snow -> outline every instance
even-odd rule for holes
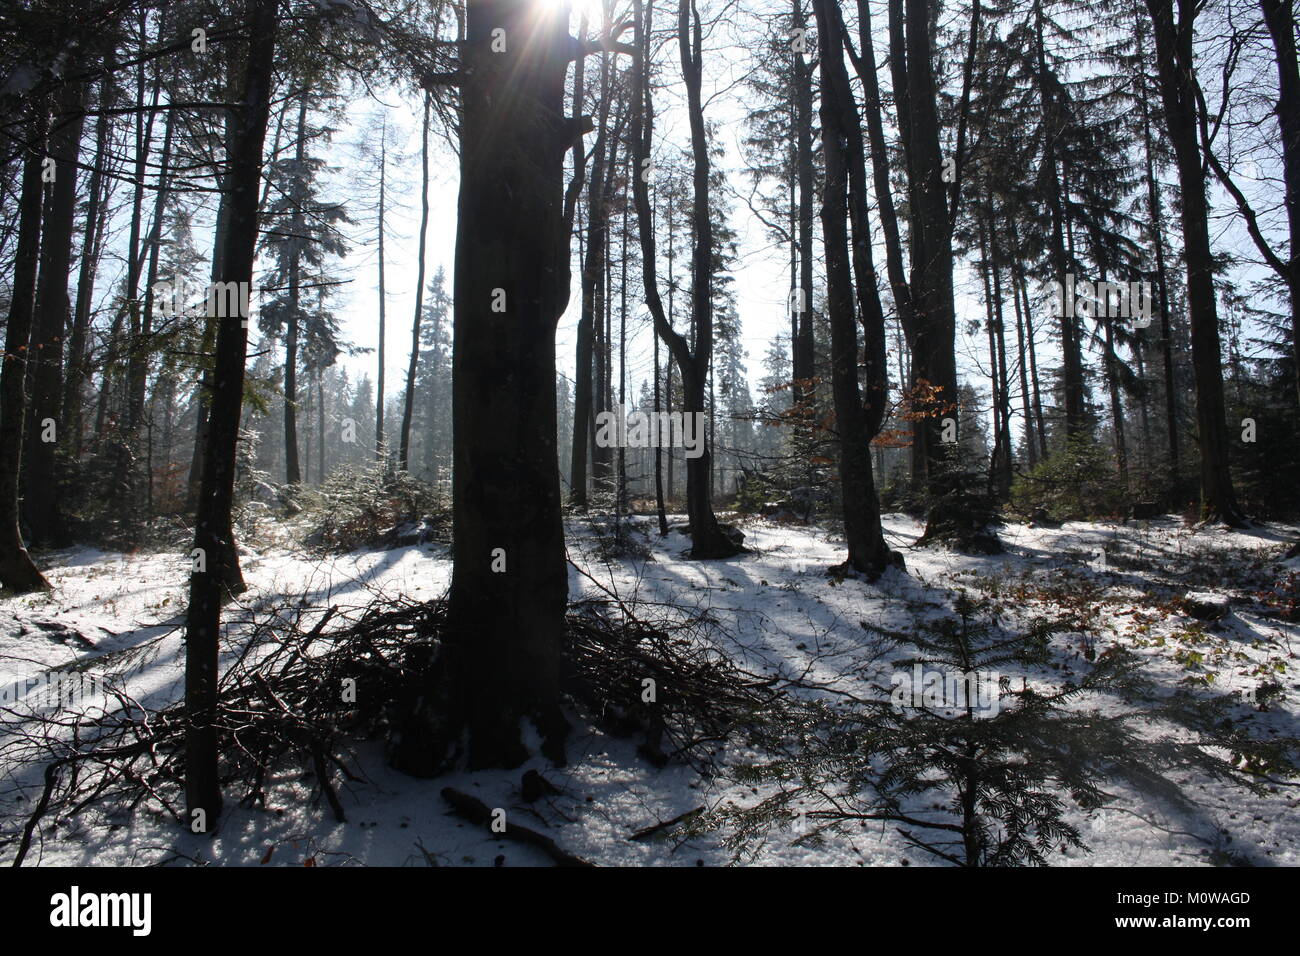
[[[875,584],[829,578],[823,572],[843,559],[842,542],[828,529],[744,519],[748,554],[724,561],[690,562],[681,558],[690,541],[677,532],[659,539],[651,519],[637,518],[652,559],[606,560],[587,524],[574,518],[568,525],[569,559],[624,600],[671,601],[708,610],[728,635],[728,651],[749,670],[803,676],[839,689],[888,695],[892,665],[872,657],[869,625],[905,630],[918,616],[943,614],[958,588],[989,595],[1006,615],[1073,613],[1075,630],[1055,639],[1057,658],[1067,670],[1089,648],[1118,643],[1142,655],[1149,675],[1170,688],[1191,680],[1243,699],[1238,711],[1261,734],[1293,733],[1297,714],[1293,643],[1300,626],[1267,612],[1258,597],[1297,565],[1275,563],[1297,528],[1191,529],[1172,518],[1132,524],[1070,523],[1055,529],[1012,524],[1000,530],[1007,554],[980,557],[912,547],[922,528],[904,515],[885,518],[888,541],[906,557],[907,573],[892,571]],[[636,754],[637,741],[613,738],[575,715],[567,768],[555,769],[539,759],[514,771],[459,773],[432,780],[416,780],[386,768],[380,744],[366,744],[356,754],[364,780],[337,783],[348,822],[337,824],[309,780],[281,779],[269,788],[267,810],[242,809],[231,792],[215,837],[189,837],[171,819],[144,812],[116,819],[93,810],[46,828],[28,863],[120,865],[211,862],[227,865],[494,865],[547,865],[546,856],[452,815],[439,790],[452,785],[507,813],[507,819],[547,833],[567,850],[603,865],[719,865],[733,858],[716,837],[628,840],[630,834],[703,805],[754,799],[749,789],[675,765],[656,770]],[[53,593],[0,599],[0,685],[75,666],[97,673],[119,672],[133,694],[156,705],[180,694],[188,561],[182,554],[121,554],[81,548],[43,556]],[[1300,803],[1289,786],[1260,797],[1208,779],[1184,779],[1193,806],[1177,808],[1117,787],[1117,806],[1092,814],[1070,811],[1092,853],[1062,853],[1059,865],[1202,865],[1243,859],[1257,863],[1300,865]],[[243,551],[248,590],[227,615],[237,640],[241,618],[290,601],[317,612],[331,605],[360,609],[374,596],[440,597],[450,580],[450,557],[441,545],[417,545],[320,560],[297,547],[298,529],[265,521]],[[795,846],[795,833],[778,833],[758,852],[757,863],[811,865],[930,864],[887,825],[878,824],[815,847]],[[40,766],[3,766],[0,802],[0,863],[11,858],[13,832],[39,794]],[[520,795],[521,775],[535,768],[562,791],[530,805]],[[1196,621],[1183,608],[1194,595],[1231,605],[1233,613],[1217,621]],[[1266,680],[1280,682],[1283,694],[1258,711],[1249,695]],[[601,595],[589,578],[570,569],[570,599]],[[0,719],[0,739],[19,717],[15,707]]]

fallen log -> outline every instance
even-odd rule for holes
[[[506,823],[506,829],[494,835],[535,846],[542,850],[560,866],[579,867],[594,867],[594,864],[566,851],[544,834],[521,825]],[[493,822],[493,812],[481,801],[471,795],[450,787],[442,788],[441,794],[458,814],[475,823],[486,826]]]

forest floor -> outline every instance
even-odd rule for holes
[[[794,676],[854,693],[888,697],[894,665],[873,653],[868,625],[907,630],[920,617],[948,612],[959,588],[984,597],[1008,621],[1046,614],[1072,623],[1052,640],[1052,670],[1066,678],[1112,644],[1134,650],[1157,683],[1235,697],[1233,715],[1260,736],[1300,736],[1300,613],[1300,560],[1280,561],[1298,528],[1273,524],[1244,531],[1187,528],[1173,517],[1141,523],[1068,523],[1056,529],[1007,524],[1001,531],[1005,555],[971,556],[911,546],[923,529],[906,515],[886,516],[886,535],[908,564],[873,584],[825,575],[842,557],[842,544],[826,529],[744,519],[747,553],[730,560],[696,563],[681,557],[690,542],[678,532],[660,539],[650,518],[631,518],[643,555],[613,559],[590,521],[569,520],[570,599],[615,591],[624,602],[666,602],[709,610],[728,653],[749,671]],[[493,835],[453,814],[439,791],[456,786],[594,863],[621,865],[718,865],[734,859],[716,834],[631,841],[631,834],[699,807],[751,798],[749,787],[673,764],[658,770],[637,754],[637,741],[612,737],[575,713],[567,767],[454,774],[421,781],[386,768],[380,743],[360,745],[354,756],[362,780],[337,784],[347,823],[336,823],[309,774],[286,774],[269,789],[266,809],[242,809],[230,798],[214,838],[191,837],[160,812],[109,815],[94,808],[44,824],[27,863],[135,865],[164,862],[240,865],[519,865],[548,863],[541,851]],[[183,681],[182,625],[189,561],[174,553],[121,554],[81,548],[39,556],[54,589],[50,595],[0,598],[0,686],[72,666],[116,673],[137,699],[155,705],[177,698]],[[1053,862],[1063,865],[1300,865],[1300,788],[1279,781],[1263,796],[1190,773],[1176,780],[1191,803],[1176,804],[1117,786],[1111,807],[1067,813],[1092,852],[1062,851]],[[357,608],[386,595],[428,600],[443,595],[452,568],[445,546],[427,544],[320,559],[300,548],[301,529],[264,520],[242,551],[249,588],[227,616],[236,621],[285,605]],[[795,833],[776,831],[752,859],[763,864],[897,865],[930,863],[890,825],[878,823],[812,847],[795,845]],[[40,792],[40,766],[0,766],[0,863],[13,858],[14,837]],[[521,772],[539,769],[560,792],[530,804],[520,794]],[[18,725],[12,699],[0,715],[0,741]],[[1196,606],[1221,605],[1209,621],[1191,616],[1188,594]],[[1253,693],[1269,684],[1279,685],[1262,710]]]

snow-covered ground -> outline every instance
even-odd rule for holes
[[[906,516],[886,516],[887,537],[906,556],[907,574],[892,572],[875,584],[826,577],[825,569],[843,559],[841,543],[827,530],[746,520],[748,553],[726,561],[692,562],[680,558],[690,541],[679,534],[644,534],[651,559],[604,560],[585,521],[569,522],[569,559],[625,600],[668,601],[707,608],[729,634],[730,652],[750,671],[798,675],[858,692],[889,693],[888,665],[861,668],[870,635],[861,623],[906,630],[919,615],[943,613],[958,587],[990,596],[1005,615],[1074,615],[1076,630],[1056,638],[1057,662],[1065,675],[1085,656],[1117,643],[1141,653],[1151,676],[1170,686],[1189,681],[1242,699],[1237,713],[1261,735],[1297,735],[1297,623],[1284,620],[1261,603],[1300,563],[1277,563],[1298,529],[1278,526],[1241,531],[1185,528],[1173,518],[1129,525],[1072,522],[1056,529],[1010,524],[1000,532],[1008,553],[984,558],[911,547],[922,528]],[[439,791],[452,785],[553,838],[567,850],[603,865],[716,865],[732,859],[714,837],[629,841],[631,833],[727,798],[742,803],[751,792],[721,779],[704,779],[683,765],[656,769],[636,754],[636,740],[615,739],[575,716],[566,769],[533,763],[562,792],[530,804],[519,794],[522,769],[415,780],[386,768],[379,745],[364,745],[356,756],[365,780],[338,784],[348,823],[336,823],[309,779],[283,779],[269,790],[267,810],[242,810],[229,798],[215,838],[190,837],[170,819],[147,812],[111,819],[93,810],[45,828],[27,863],[126,865],[172,860],[226,864],[513,865],[548,863],[541,851],[499,838],[451,814]],[[76,666],[84,673],[123,672],[134,697],[157,705],[178,695],[183,669],[181,630],[189,561],[180,554],[115,554],[85,548],[41,556],[54,590],[50,595],[0,598],[0,687]],[[1279,784],[1264,798],[1210,780],[1180,779],[1195,807],[1179,810],[1123,791],[1115,809],[1068,815],[1093,851],[1061,853],[1060,865],[1148,865],[1241,862],[1300,864],[1300,791]],[[227,614],[231,620],[292,601],[309,608],[361,607],[375,595],[440,596],[449,580],[450,562],[442,546],[416,546],[319,560],[295,546],[295,528],[266,524],[242,553],[249,590]],[[757,857],[762,864],[929,864],[886,824],[808,848],[793,845],[794,833],[777,834]],[[13,857],[13,834],[40,792],[40,767],[0,768],[0,862]],[[1200,622],[1188,613],[1187,594],[1228,601],[1226,617]],[[1280,683],[1282,695],[1258,711],[1248,696],[1264,682]],[[590,580],[570,569],[570,597],[599,596]]]

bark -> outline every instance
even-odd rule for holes
[[[796,407],[813,400],[814,390],[811,381],[816,375],[815,365],[814,314],[812,308],[814,276],[813,244],[814,240],[814,165],[812,138],[813,95],[812,90],[812,66],[806,62],[802,52],[795,50],[793,72],[796,114],[796,164],[798,183],[798,223],[799,279],[796,302],[798,306],[794,319],[795,334],[792,346],[792,377],[794,381],[793,396]],[[794,27],[805,30],[807,24],[802,0],[793,0]]]
[[[1062,205],[1063,188],[1055,145],[1057,131],[1064,123],[1058,98],[1057,79],[1050,74],[1046,61],[1042,0],[1035,0],[1033,11],[1035,26],[1035,78],[1038,95],[1044,147],[1043,164],[1047,171],[1045,189],[1050,218],[1049,251],[1053,272],[1058,282],[1065,283],[1071,270],[1063,236],[1065,215]],[[1079,330],[1075,317],[1063,314],[1059,317],[1062,352],[1062,366],[1067,438],[1082,436],[1088,428],[1085,418],[1083,365]]]
[[[61,408],[63,393],[63,340],[70,316],[68,285],[71,262],[76,201],[77,164],[84,117],[85,83],[69,82],[61,93],[49,143],[55,178],[45,210],[41,239],[40,268],[29,361],[32,390],[28,432],[24,510],[30,533],[30,542],[37,546],[59,546],[67,543],[67,534],[59,502],[61,498],[56,473],[56,451],[61,431],[68,427]],[[45,428],[46,421],[55,422],[56,432],[52,437]]]
[[[1164,240],[1164,217],[1155,166],[1151,116],[1145,67],[1138,83],[1140,112],[1142,122],[1147,195],[1148,224],[1156,265],[1156,288],[1160,320],[1165,396],[1165,420],[1169,459],[1166,495],[1174,495],[1180,483],[1180,447],[1178,431],[1178,398],[1175,386],[1175,374]],[[1146,21],[1139,17],[1137,23],[1139,48],[1146,49]]]
[[[821,213],[827,280],[827,309],[831,332],[831,368],[836,430],[839,441],[839,471],[848,555],[844,566],[874,578],[899,559],[884,542],[872,467],[870,442],[883,422],[887,392],[883,311],[878,296],[867,221],[865,158],[860,127],[842,54],[842,26],[834,0],[813,0],[818,36],[821,94],[821,119],[825,180]],[[854,274],[857,278],[856,293],[865,333],[866,404],[859,390]],[[852,222],[852,272],[846,217]]]
[[[1285,186],[1285,205],[1289,230],[1289,256],[1285,263],[1284,277],[1290,294],[1291,314],[1292,358],[1297,397],[1300,401],[1300,65],[1297,60],[1293,0],[1260,0],[1261,10],[1274,47],[1279,84],[1279,95],[1276,110],[1279,127]]]
[[[910,288],[906,276],[897,216],[892,194],[888,154],[882,123],[882,107],[871,27],[869,0],[858,0],[860,50],[851,56],[864,90],[863,114],[867,131],[871,156],[874,188],[885,245],[887,274],[897,316],[904,329],[913,324]]]
[[[1179,14],[1175,22],[1173,0],[1145,0],[1153,25],[1157,51],[1160,86],[1168,135],[1175,152],[1181,188],[1185,262],[1187,266],[1187,303],[1190,316],[1200,463],[1201,517],[1234,525],[1243,524],[1229,472],[1229,443],[1225,416],[1219,327],[1208,224],[1208,206],[1199,140],[1192,72],[1194,68],[1192,51],[1195,8],[1188,0],[1178,0]]]
[[[108,117],[102,115],[97,119],[94,167],[89,178],[86,221],[82,239],[75,309],[69,338],[62,404],[65,424],[63,436],[67,448],[75,459],[80,457],[84,440],[83,391],[88,375],[86,364],[86,343],[90,325],[90,314],[104,233],[106,229],[107,203],[104,199],[104,170],[109,161],[109,136],[112,126]],[[106,77],[100,88],[100,105],[106,108],[112,101],[112,81]]]
[[[1027,462],[1031,471],[1038,463],[1038,452],[1035,422],[1031,408],[1031,396],[1028,380],[1028,359],[1024,324],[1018,290],[1016,286],[1013,265],[1012,282],[1012,295],[1016,324],[1017,365],[1020,390],[1022,415],[1025,423],[1024,441]]]
[[[520,725],[527,718],[538,728],[545,756],[563,763],[566,722],[560,711],[559,680],[567,586],[556,441],[555,329],[567,298],[569,239],[564,213],[564,155],[582,125],[563,117],[565,77],[574,46],[561,7],[524,0],[468,0],[466,40],[462,48],[460,149],[461,169],[455,266],[453,376],[453,573],[448,602],[447,635],[420,699],[410,705],[390,754],[397,768],[418,775],[436,774],[457,759],[462,735],[467,736],[470,767],[516,766],[529,756]],[[505,50],[492,53],[493,31],[504,30]],[[499,289],[505,293],[505,312],[494,311]]]
[[[593,433],[593,369],[597,318],[601,313],[601,279],[603,275],[608,223],[605,195],[607,177],[608,121],[610,102],[610,67],[607,57],[601,57],[600,109],[587,196],[587,227],[581,278],[581,309],[576,335],[574,414],[570,469],[570,505],[583,511],[588,505],[587,478],[589,443]]]
[[[422,128],[421,165],[421,219],[418,250],[418,259],[414,315],[412,326],[412,345],[406,380],[405,399],[399,446],[399,466],[404,471],[409,469],[410,433],[413,419],[416,376],[418,367],[422,301],[425,269],[426,240],[429,215],[428,189],[429,167],[428,141],[431,104],[431,93],[426,92]]]
[[[24,158],[19,203],[19,222],[3,361],[0,365],[0,445],[6,452],[0,459],[0,584],[19,594],[50,589],[47,581],[33,563],[23,543],[19,522],[19,478],[22,458],[27,400],[26,377],[34,311],[43,201],[42,162],[49,122],[47,104],[35,99],[28,104],[28,137],[32,145]]]
[[[675,353],[682,376],[684,414],[702,415],[706,412],[705,395],[713,348],[713,304],[712,299],[713,237],[709,196],[710,164],[702,104],[702,27],[694,0],[679,0],[678,43],[687,96],[687,107],[691,133],[693,202],[692,299],[693,349],[674,347],[673,340],[665,341]],[[708,441],[703,441],[700,456],[687,459],[687,500],[692,538],[691,557],[699,559],[724,558],[742,550],[722,532],[713,511],[711,495],[711,452]]]
[[[239,315],[218,320],[205,453],[193,546],[205,563],[192,571],[186,627],[186,803],[191,827],[211,832],[222,806],[217,764],[216,713],[221,606],[228,592],[242,583],[231,533],[231,510],[244,381],[248,328]],[[246,25],[249,41],[245,60],[241,107],[231,111],[232,130],[227,179],[229,218],[224,234],[219,281],[251,284],[258,236],[259,190],[263,148],[269,115],[279,0],[254,0],[249,4]]]
[[[158,180],[153,213],[153,221],[148,242],[148,265],[145,283],[142,323],[142,337],[146,354],[145,368],[146,372],[148,355],[153,349],[153,314],[161,251],[161,233],[168,192],[168,172],[171,164],[176,112],[169,111],[166,118],[164,140],[160,156]],[[145,515],[154,515],[153,431],[155,402],[144,403],[142,392],[141,421],[147,432],[147,452],[144,464],[145,488]]]
[[[288,265],[288,282],[289,310],[285,340],[284,391],[284,411],[283,415],[286,471],[286,483],[291,485],[300,483],[302,479],[299,455],[297,428],[298,393],[297,386],[298,344],[300,320],[300,250],[306,231],[302,210],[300,206],[294,210],[290,258]],[[295,153],[295,169],[302,175],[305,150],[308,97],[304,95],[300,98]]]
[[[910,219],[912,326],[910,336],[914,479],[920,479],[931,503],[951,493],[953,478],[941,436],[944,418],[958,419],[951,229],[946,188],[943,182],[936,94],[929,25],[929,4],[924,0],[891,0],[891,44],[898,46],[900,34],[905,52],[904,87],[896,87],[896,103],[906,99],[906,107],[899,106],[900,127],[904,126],[911,209]],[[933,529],[935,513],[931,510],[926,532]]]
[[[376,457],[382,461],[386,456],[384,443],[386,336],[385,246],[386,188],[386,119],[381,138],[381,148],[379,164],[379,194],[377,227],[378,241],[378,332],[376,394]]]
[[[208,424],[211,396],[214,385],[210,356],[215,346],[217,331],[217,320],[212,315],[205,318],[199,352],[203,367],[196,396],[197,412],[194,447],[191,462],[187,500],[187,509],[197,509],[204,465],[203,460],[204,450],[207,446]],[[230,215],[229,193],[226,187],[228,174],[219,172],[213,177],[220,192],[215,223],[210,279],[215,283],[223,272],[223,258]],[[226,98],[232,102],[238,95],[238,67],[232,63],[226,67]],[[236,124],[228,110],[225,121],[224,146],[227,155],[233,154]]]

